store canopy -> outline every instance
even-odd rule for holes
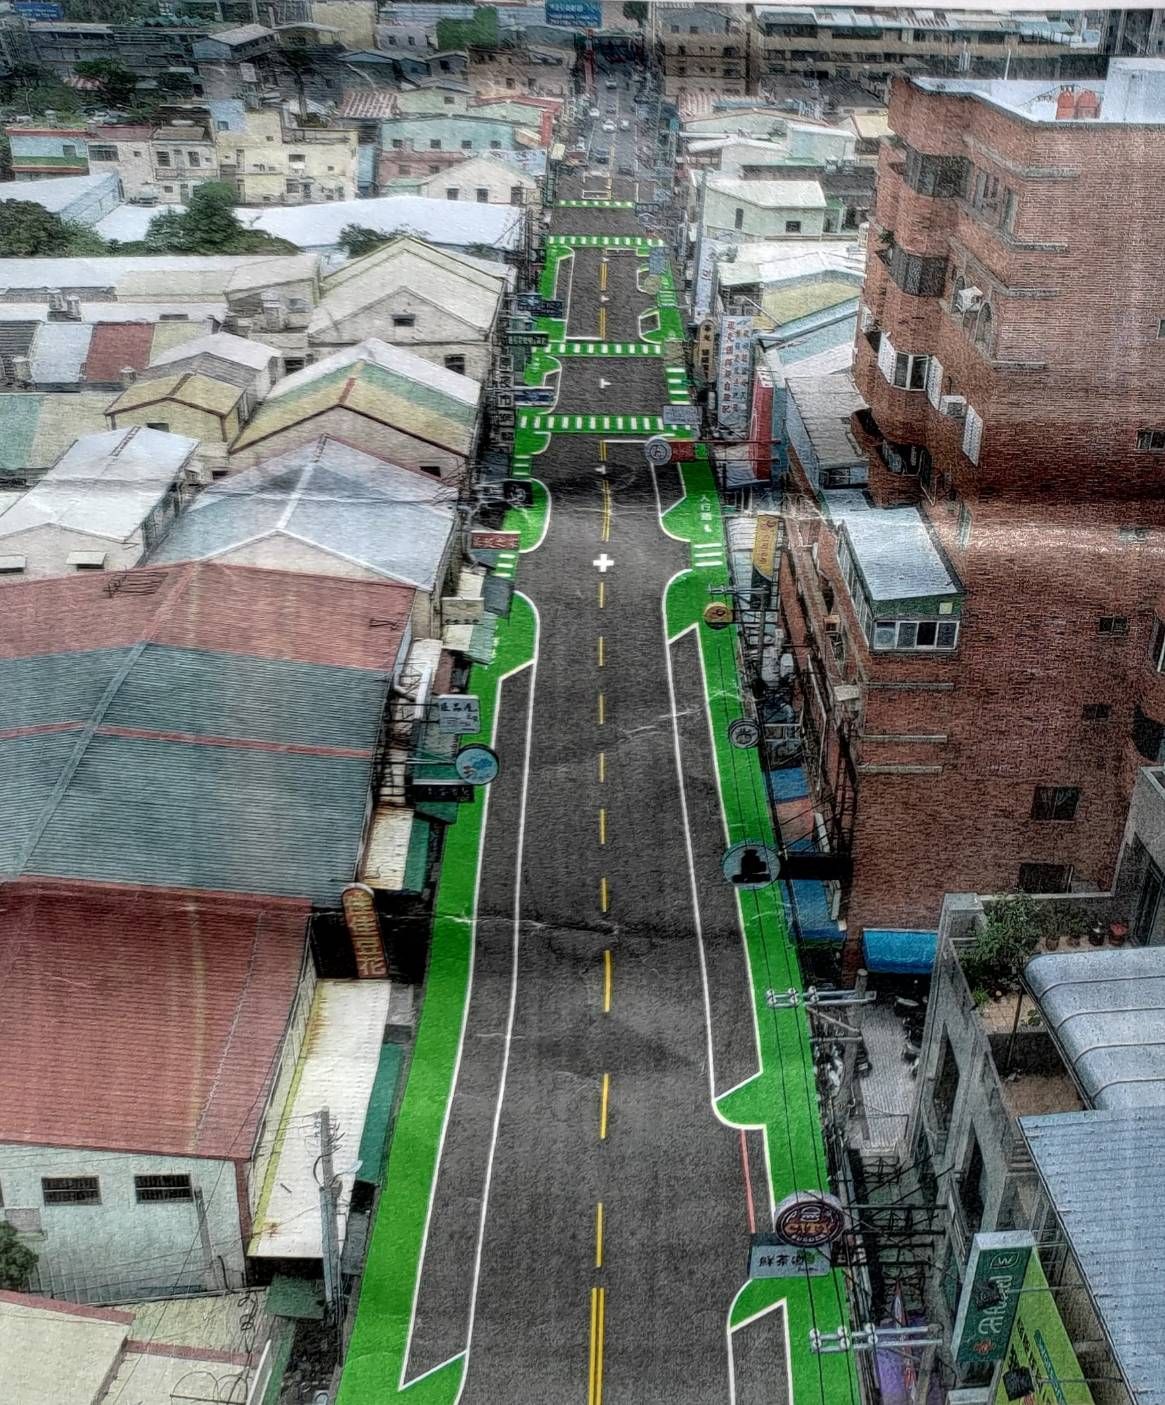
[[[929,931],[867,928],[864,932],[864,952],[866,969],[870,972],[905,975],[929,975],[933,967],[937,945],[937,932]]]

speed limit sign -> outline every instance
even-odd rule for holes
[[[672,456],[672,445],[670,441],[661,435],[656,435],[646,441],[644,445],[644,451],[647,462],[654,466],[663,466],[671,462]]]

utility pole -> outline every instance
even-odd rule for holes
[[[317,1134],[321,1150],[317,1162],[322,1235],[321,1240],[325,1297],[334,1322],[337,1344],[337,1361],[342,1363],[344,1343],[344,1308],[337,1211],[337,1189],[333,1157],[334,1148],[329,1109],[325,1107],[315,1114]]]
[[[200,1186],[193,1186],[192,1191],[203,1263],[203,1279],[205,1288],[211,1293],[226,1287],[225,1283],[220,1284],[215,1265],[212,1242],[209,1231],[203,1192]]]

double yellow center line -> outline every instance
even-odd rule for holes
[[[588,1405],[601,1405],[603,1384],[603,1353],[605,1326],[605,1287],[592,1287],[591,1294],[590,1351]]]

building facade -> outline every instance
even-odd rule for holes
[[[357,134],[354,130],[291,126],[277,108],[243,111],[216,123],[215,141],[221,179],[233,184],[243,205],[310,203],[354,199],[357,193]]]
[[[868,409],[853,415],[853,429],[869,460],[867,494],[836,498],[790,453],[789,545],[782,574],[782,604],[813,738],[819,803],[852,853],[847,952],[853,968],[865,927],[933,930],[945,889],[1057,891],[1110,885],[1136,768],[1158,759],[1165,730],[1165,602],[1160,591],[1162,534],[1161,314],[1154,291],[1163,270],[1154,221],[1137,194],[1161,181],[1160,126],[1139,117],[1165,72],[1159,60],[1085,88],[896,80],[889,109],[896,140],[883,151],[853,374]],[[942,590],[917,589],[923,555]],[[1096,252],[1117,242],[1124,252],[1119,270]]]

